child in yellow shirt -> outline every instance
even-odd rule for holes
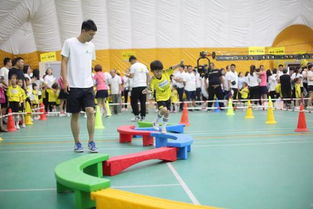
[[[177,89],[174,87],[172,87],[171,94],[172,110],[171,108],[172,112],[178,112],[179,108],[179,99]]]
[[[157,117],[154,123],[153,124],[154,129],[159,130],[159,121],[162,117],[163,118],[163,122],[161,130],[162,133],[166,133],[166,126],[167,126],[171,103],[171,83],[170,76],[176,68],[180,66],[183,62],[170,68],[166,70],[163,70],[163,64],[158,60],[151,62],[150,67],[151,71],[153,72],[153,76],[150,82],[149,90],[144,90],[143,94],[144,93],[151,92],[155,91],[155,99],[157,103],[158,108],[158,112]]]
[[[48,97],[48,103],[49,111],[51,112],[55,112],[56,110],[56,103],[58,96],[57,92],[58,88],[58,84],[56,83],[54,83],[51,88],[46,89],[46,92],[47,90],[49,96]]]
[[[7,90],[7,95],[9,104],[9,108],[11,108],[13,114],[14,113],[18,113],[19,111],[21,99],[22,93],[23,90],[21,89],[19,85],[17,85],[17,75],[13,74],[11,77],[10,84]],[[19,114],[15,114],[14,116],[16,124],[15,123],[16,129],[20,129],[19,124]]]
[[[240,94],[242,99],[247,99],[249,95],[249,88],[247,83],[245,82],[243,82],[243,86],[241,90],[240,89]]]
[[[295,85],[294,83],[295,98],[297,99],[295,103],[296,103],[296,106],[299,106],[300,102],[300,100],[298,100],[302,97],[301,88],[301,79],[299,78],[295,78],[294,81]]]

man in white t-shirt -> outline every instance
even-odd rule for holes
[[[116,74],[116,70],[114,69],[110,71],[110,73],[111,77],[108,80],[109,85],[110,85],[112,101],[114,103],[121,103],[121,98],[122,82],[121,77]],[[117,114],[121,112],[121,106],[116,104],[113,106],[113,110],[114,114]]]
[[[9,85],[9,69],[13,68],[12,67],[12,61],[11,59],[6,57],[7,58],[4,58],[3,62],[4,66],[0,69],[0,76],[3,77],[4,81],[7,86]]]
[[[94,98],[92,72],[92,60],[95,60],[95,46],[91,41],[96,33],[97,29],[95,23],[91,20],[87,20],[82,23],[81,32],[79,36],[65,40],[61,54],[62,55],[61,68],[61,75],[63,79],[64,87],[64,91],[69,93],[67,104],[67,111],[72,113],[71,122],[71,128],[75,143],[74,152],[83,152],[83,148],[79,136],[79,121],[80,111],[83,110],[87,113],[87,126],[89,137],[88,145],[90,152],[98,152],[94,140],[94,129],[95,125],[94,110],[95,105]]]
[[[233,99],[238,99],[238,75],[236,71],[236,66],[235,64],[231,64],[230,67],[230,87],[233,92]]]
[[[184,71],[185,66],[184,65],[180,65],[182,66],[179,66],[178,70],[174,72],[173,77],[174,82],[175,80],[175,85],[176,85],[179,98],[180,104],[180,110],[178,111],[182,111],[183,109],[183,97],[185,84],[186,78],[186,73]]]
[[[138,59],[134,56],[129,56],[129,61],[131,65],[129,73],[127,76],[132,79],[132,85],[133,83],[131,94],[131,105],[135,118],[131,120],[133,121],[144,120],[146,115],[146,99],[147,95],[143,94],[143,90],[147,88],[149,80],[149,72],[146,66],[136,60]],[[140,103],[140,110],[139,112],[138,104],[138,100]],[[139,113],[140,111],[140,115],[139,117]]]
[[[193,67],[190,65],[187,66],[186,80],[184,89],[186,94],[187,99],[188,101],[192,101],[192,106],[195,106],[196,88],[196,76],[194,70],[193,72]]]

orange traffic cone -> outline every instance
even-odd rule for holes
[[[14,118],[12,114],[12,111],[10,107],[8,110],[8,117],[7,126],[7,130],[8,132],[12,132],[16,131],[15,123]]]
[[[308,132],[309,130],[307,128],[306,124],[306,120],[304,110],[303,104],[300,105],[300,110],[298,118],[298,124],[296,130],[295,128],[295,132]]]
[[[44,104],[41,103],[40,108],[40,112],[41,112],[40,116],[40,120],[47,120],[47,117],[46,117]]]
[[[180,124],[185,124],[183,125],[189,126],[190,124],[188,118],[188,117],[187,102],[186,104],[185,102],[183,109],[181,119]]]

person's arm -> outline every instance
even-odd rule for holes
[[[68,64],[68,57],[66,57],[62,55],[61,64],[61,76],[63,80],[63,84],[64,88],[63,90],[67,93],[69,91],[68,76],[67,68]]]

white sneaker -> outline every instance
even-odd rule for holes
[[[133,119],[131,119],[132,122],[136,122],[140,120],[140,117],[139,116],[135,116]]]
[[[161,131],[161,133],[166,134],[167,133],[166,126],[162,126]]]
[[[27,125],[23,124],[22,123],[21,128],[25,128],[26,126]]]
[[[17,122],[16,127],[16,129],[19,130],[20,128],[19,124]]]
[[[160,130],[159,125],[159,123],[155,123],[154,121],[153,126],[153,128],[158,131]]]

